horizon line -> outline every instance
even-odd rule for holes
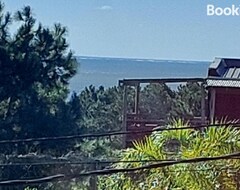
[[[181,59],[174,59],[158,58],[147,58],[131,57],[126,57],[110,56],[103,56],[87,55],[74,55],[74,57],[81,57],[94,58],[98,58],[113,59],[128,59],[137,60],[135,59],[142,60],[147,60],[162,61],[179,61],[194,62],[211,62],[217,57],[217,56],[213,58],[213,60],[197,60],[185,59],[187,60]]]

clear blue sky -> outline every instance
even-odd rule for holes
[[[233,4],[240,6],[240,1],[222,0],[217,0],[213,1],[207,0],[4,0],[6,10],[13,12],[26,5],[30,5],[37,19],[46,26],[51,26],[58,21],[69,29],[68,39],[70,44],[70,48],[75,52],[75,55],[90,56],[128,57],[141,58],[164,59],[197,60],[211,60],[215,57],[240,57],[240,17],[226,16],[217,17],[217,16],[210,17],[206,15],[206,8],[207,4],[213,4],[216,6],[230,6]]]

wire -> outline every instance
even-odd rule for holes
[[[55,175],[41,178],[33,179],[27,179],[11,180],[1,181],[0,184],[0,186],[9,185],[17,185],[32,184],[43,183],[53,181],[58,179],[61,178],[65,177],[65,175],[63,174],[59,174]]]
[[[63,174],[59,174],[55,175],[41,178],[29,179],[11,180],[0,181],[0,186],[15,186],[19,185],[34,184],[38,184],[50,182],[57,181],[55,182],[70,180],[76,178],[76,176],[67,176]],[[230,169],[228,168],[222,168],[218,169],[212,168],[209,168],[205,169],[185,169],[183,170],[167,171],[171,173],[186,172],[199,172],[210,171],[214,169],[214,171],[226,171]],[[231,173],[236,173],[239,171],[231,171]]]
[[[62,161],[62,159],[55,159],[54,161],[42,162],[28,162],[26,163],[22,162],[12,163],[8,163],[0,164],[0,167],[8,167],[27,166],[35,166],[54,165],[84,165],[103,164],[110,164],[127,163],[142,163],[159,162],[172,161],[176,161],[176,159],[165,159],[157,160],[159,159],[151,160],[101,160],[83,161],[78,161],[68,160]],[[240,159],[240,157],[236,157],[233,159]]]
[[[42,162],[24,163],[12,163],[0,164],[0,167],[10,167],[23,166],[27,166],[32,165],[30,166],[48,165],[84,165],[101,164],[108,164],[125,163],[143,163],[156,162],[169,161],[173,161],[173,159],[166,159],[164,160],[131,160],[127,161],[119,160],[108,160],[110,161],[105,160],[87,161],[66,161]]]
[[[89,172],[79,174],[79,176],[99,175],[107,175],[122,172],[132,172],[147,169],[151,169],[164,167],[178,164],[189,163],[194,163],[212,161],[216,160],[229,159],[235,159],[236,156],[240,156],[240,152],[235,153],[220,156],[212,157],[201,157],[189,159],[173,161],[164,161],[159,163],[153,164],[148,165],[139,167],[131,168],[112,169],[102,170],[91,171]]]
[[[0,145],[3,144],[15,144],[20,143],[39,142],[50,141],[69,140],[78,139],[91,138],[95,138],[112,136],[121,135],[131,134],[135,133],[134,134],[148,133],[160,131],[174,131],[178,130],[197,129],[203,128],[218,127],[230,127],[228,126],[235,127],[240,127],[240,124],[232,123],[226,123],[222,124],[214,124],[208,125],[190,126],[178,128],[166,128],[167,127],[165,126],[160,126],[156,128],[151,130],[127,131],[112,132],[102,133],[93,134],[75,135],[67,136],[49,137],[31,138],[25,139],[5,140],[0,141]],[[159,128],[161,127],[165,127],[165,128]]]
[[[115,161],[80,161],[65,161],[47,162],[42,162],[24,163],[12,163],[0,164],[0,167],[9,167],[26,166],[37,166],[54,165],[85,165],[102,164],[110,164],[127,163],[143,163],[158,162],[171,161],[175,161],[177,160],[170,159],[166,159],[164,160],[139,160],[121,161],[123,160]],[[233,159],[240,159],[239,157],[237,157]]]
[[[216,160],[229,159],[235,159],[236,156],[240,156],[240,152],[220,156],[212,157],[202,157],[189,159],[174,161],[166,161],[155,164],[152,164],[144,166],[132,168],[111,169],[101,170],[97,170],[84,173],[82,173],[75,175],[71,175],[59,174],[51,176],[41,178],[29,179],[9,180],[4,181],[0,181],[0,186],[8,185],[21,185],[32,184],[36,184],[54,181],[59,180],[61,181],[66,180],[84,177],[84,176],[95,175],[106,175],[125,172],[129,172],[140,171],[148,169],[160,168],[178,164],[189,163],[195,163],[212,161]],[[206,171],[211,169],[209,169],[199,170],[195,169],[197,170],[188,170],[191,171]],[[171,172],[177,172],[181,171],[181,170],[178,170],[174,171]],[[221,170],[223,169],[219,169],[217,170]]]

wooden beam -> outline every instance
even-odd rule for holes
[[[119,80],[119,84],[120,86],[123,85],[135,86],[136,84],[147,83],[174,83],[191,82],[204,82],[209,80],[209,81],[213,80],[226,81],[233,81],[240,82],[240,78],[231,78],[213,77],[209,77],[207,78],[161,78],[143,79],[127,79]]]
[[[216,89],[212,88],[211,87],[209,94],[210,92],[210,99],[209,104],[210,108],[210,112],[209,116],[210,115],[209,119],[211,124],[214,123],[215,113],[215,108],[216,94]]]
[[[91,175],[89,182],[89,186],[88,189],[91,190],[97,190],[98,189],[97,186],[97,175]],[[97,160],[96,162],[92,164],[92,171],[94,171],[98,169],[97,166]]]
[[[125,132],[127,131],[127,86],[122,87],[124,88],[123,91],[124,89],[123,94],[123,116],[122,127],[122,131]],[[123,148],[127,147],[126,146],[126,135],[123,135]]]
[[[159,79],[124,79],[119,81],[119,84],[132,86],[136,86],[137,84],[146,83],[173,83],[190,82],[203,82],[206,80],[203,78],[161,78]]]
[[[135,88],[135,105],[134,112],[137,116],[139,112],[139,104],[140,90],[140,84],[138,83]]]
[[[206,95],[205,94],[205,89],[203,81],[201,84],[201,123],[204,124],[205,124],[206,120],[205,122],[206,114],[206,107],[205,104],[206,106],[205,99]]]

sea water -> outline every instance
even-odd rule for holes
[[[118,81],[122,79],[143,78],[166,78],[189,77],[206,77],[210,61],[194,61],[172,60],[166,60],[144,59],[116,58],[98,57],[88,57],[80,56],[76,57],[78,62],[78,71],[76,75],[70,80],[70,91],[74,91],[78,93],[86,87],[92,85],[97,87],[101,86],[108,87],[118,85]]]

